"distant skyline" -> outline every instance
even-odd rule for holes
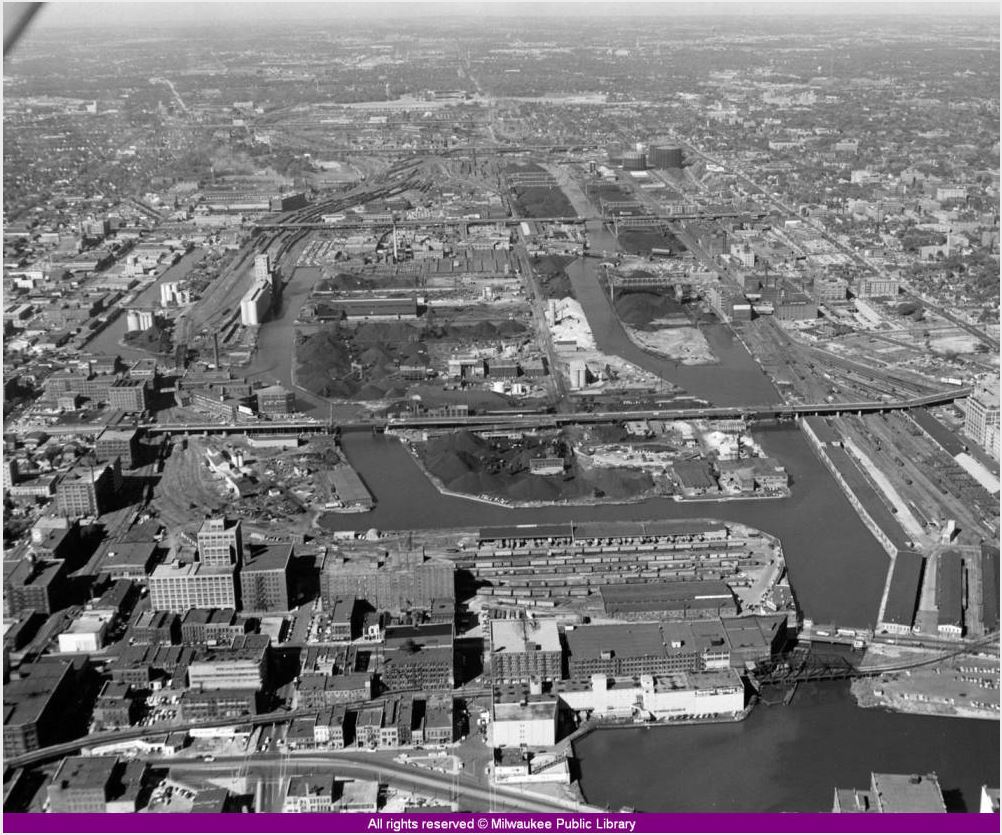
[[[578,0],[550,0],[542,3],[513,0],[434,2],[407,0],[357,2],[337,0],[325,2],[231,2],[224,0],[201,2],[79,2],[73,0],[45,3],[32,24],[32,29],[43,30],[70,27],[138,27],[137,34],[149,34],[148,26],[231,25],[312,21],[328,23],[343,19],[414,19],[449,16],[477,18],[549,18],[569,15],[620,18],[663,14],[696,18],[754,14],[769,17],[799,17],[923,15],[998,17],[999,4],[979,2],[831,2],[827,0],[798,0],[794,2],[756,2],[749,0],[704,3],[691,0],[630,0],[626,2],[582,2]],[[10,15],[16,15],[24,3],[4,3],[5,29]]]

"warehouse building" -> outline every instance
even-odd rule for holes
[[[877,626],[878,631],[900,634],[909,634],[912,630],[918,602],[925,562],[923,555],[910,551],[899,551],[894,561],[887,587],[883,611]]]
[[[346,555],[333,551],[325,557],[321,572],[321,598],[325,607],[331,607],[338,598],[364,600],[378,611],[407,611],[415,609],[433,610],[443,605],[455,607],[455,564],[444,559],[427,559],[422,551],[393,552],[389,554],[382,550],[373,554]]]
[[[259,612],[278,611],[285,612],[290,610],[289,585],[289,572],[293,548],[292,543],[278,543],[271,545],[250,545],[239,573],[242,607],[244,611]]]
[[[182,613],[195,608],[238,608],[236,574],[233,566],[209,566],[198,563],[182,564],[177,562],[157,566],[149,577],[149,590],[152,609]]]
[[[721,616],[733,616],[738,614],[737,603],[729,587],[722,580],[701,581],[650,581],[643,583],[629,583],[601,586],[599,590],[605,614],[619,619],[634,620],[687,620]]]
[[[948,550],[940,554],[938,558],[936,586],[936,592],[938,619],[938,633],[942,638],[961,638],[964,631],[963,600],[964,571],[961,556],[957,551]]]
[[[527,682],[533,679],[541,681],[553,681],[561,678],[562,662],[562,652],[556,619],[505,619],[490,621],[490,659],[492,676],[495,682]]]

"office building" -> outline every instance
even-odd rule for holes
[[[976,444],[998,460],[1000,456],[999,446],[1000,430],[1000,396],[999,381],[997,377],[992,376],[982,380],[968,399],[964,427],[964,432]]]
[[[149,577],[149,590],[152,609],[182,613],[195,608],[213,609],[238,608],[236,575],[234,566],[208,566],[198,563],[183,564],[176,562],[157,566]]]
[[[267,686],[269,665],[269,641],[264,635],[241,636],[231,647],[222,647],[201,651],[188,666],[188,686],[194,690],[262,690]]]
[[[491,671],[494,682],[527,682],[531,679],[542,681],[551,681],[561,678],[562,652],[556,619],[505,619],[490,621],[490,657]]]
[[[198,559],[203,566],[232,566],[238,564],[243,552],[241,525],[240,521],[229,521],[223,518],[212,518],[204,521],[197,534]]]
[[[250,546],[239,573],[242,607],[244,611],[258,612],[277,611],[286,611],[290,610],[289,585],[289,572],[293,547],[291,543],[280,543],[271,545],[254,545]]]

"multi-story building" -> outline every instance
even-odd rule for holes
[[[269,666],[269,640],[266,636],[248,635],[237,640],[232,647],[210,649],[202,652],[188,666],[188,686],[194,690],[263,690],[267,686]]]
[[[279,385],[274,385],[260,389],[256,392],[258,411],[262,414],[272,416],[284,416],[295,412],[295,397],[292,392]]]
[[[3,609],[4,617],[16,617],[31,610],[46,615],[52,614],[64,606],[69,587],[68,575],[65,560],[39,560],[32,557],[25,557],[18,560],[4,560],[4,582]]]
[[[562,652],[556,619],[507,619],[503,620],[492,620],[490,624],[490,649],[491,670],[494,681],[511,682],[526,682],[532,679],[551,681],[561,678]]]
[[[183,564],[175,562],[155,567],[148,581],[152,609],[182,613],[194,608],[221,609],[238,607],[235,566],[208,566],[198,563]]]
[[[95,703],[93,714],[94,725],[96,730],[105,730],[128,727],[135,721],[138,712],[136,695],[131,685],[125,682],[107,681],[103,686]]]
[[[237,614],[234,608],[226,608],[213,610],[200,608],[190,610],[185,613],[181,625],[181,639],[184,644],[198,644],[231,646],[236,639],[245,634],[247,626],[245,619]]]
[[[859,278],[852,289],[854,294],[857,298],[896,297],[899,292],[900,283],[898,279],[886,277],[872,276]]]
[[[346,557],[339,553],[331,553],[325,559],[321,572],[321,597],[326,608],[339,598],[364,600],[378,610],[432,609],[443,603],[455,603],[454,565],[446,560],[428,559],[420,551],[386,555],[356,556]]]
[[[111,383],[107,389],[107,402],[110,407],[128,412],[140,412],[148,409],[148,400],[149,392],[146,380],[120,379]]]
[[[998,460],[1000,456],[999,444],[1000,430],[1000,391],[998,378],[993,376],[982,380],[967,400],[967,408],[964,426],[964,431],[971,440]]]
[[[138,761],[124,762],[115,757],[85,756],[74,756],[63,759],[47,789],[49,811],[55,813],[82,813],[135,812],[146,772],[146,764]]]
[[[343,704],[331,706],[320,710],[314,726],[315,742],[319,745],[324,745],[333,749],[342,749],[352,741],[346,738],[346,723],[347,707]]]
[[[3,688],[4,719],[3,744],[5,757],[15,757],[61,741],[67,725],[67,720],[86,697],[87,688],[84,681],[87,672],[86,661],[82,659],[76,661],[46,660],[19,668],[20,677],[5,684]]]
[[[56,489],[56,506],[58,514],[72,518],[102,515],[110,510],[115,496],[121,485],[121,463],[117,457],[109,462],[101,462],[91,467],[80,467],[60,481]]]
[[[181,720],[189,722],[236,719],[244,716],[255,715],[258,711],[258,691],[250,688],[240,690],[187,690],[182,693],[179,704]]]
[[[388,627],[385,634],[382,665],[380,675],[383,685],[390,690],[451,690],[455,683],[454,627],[450,623],[412,627],[404,626]]]
[[[108,428],[95,441],[95,454],[101,460],[113,460],[119,458],[124,468],[131,469],[136,466],[139,457],[138,430],[134,428],[128,429],[122,429]]]
[[[204,566],[231,566],[239,563],[243,552],[240,520],[233,521],[222,518],[205,519],[197,534],[197,542],[199,561]]]
[[[138,613],[134,618],[127,632],[126,639],[133,644],[148,645],[163,644],[170,645],[178,642],[180,638],[180,618],[175,612],[145,610]]]
[[[293,547],[290,542],[264,546],[260,545],[251,545],[239,573],[243,610],[252,612],[285,611],[290,610],[289,589],[289,570]]]

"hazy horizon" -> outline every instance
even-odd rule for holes
[[[501,19],[556,18],[573,14],[574,18],[614,16],[621,19],[667,15],[694,19],[732,16],[793,17],[886,17],[894,15],[946,17],[998,17],[998,4],[979,2],[916,2],[838,3],[809,0],[797,2],[676,2],[575,2],[571,0],[553,0],[541,3],[501,0],[489,3],[460,0],[453,2],[411,2],[371,0],[367,2],[227,2],[74,2],[62,1],[45,3],[31,24],[31,30],[74,28],[145,26],[185,27],[201,23],[205,25],[230,25],[313,21],[328,23],[340,19],[363,20],[410,20],[447,17],[479,19],[486,17]],[[5,29],[10,18],[30,4],[4,3]]]

